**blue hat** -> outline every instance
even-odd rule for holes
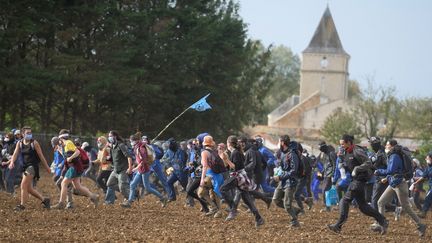
[[[200,144],[202,144],[205,136],[211,135],[209,133],[205,132],[206,133],[202,133],[197,136],[197,138]]]

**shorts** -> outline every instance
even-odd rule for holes
[[[34,167],[32,166],[30,166],[26,168],[24,172],[24,175],[27,176],[31,176],[35,177],[36,173],[36,171]]]
[[[78,173],[76,169],[74,167],[70,167],[67,171],[65,175],[65,178],[70,179],[77,178],[81,177],[82,173]]]

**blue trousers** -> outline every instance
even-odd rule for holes
[[[150,185],[150,181],[149,179],[150,175],[150,171],[147,172],[142,174],[140,173],[136,173],[134,176],[130,185],[130,191],[128,201],[132,202],[133,201],[135,200],[136,195],[136,190],[137,186],[141,183],[143,183],[145,189],[149,192],[153,194],[161,200],[163,199],[163,197],[160,192],[159,192],[154,188]]]
[[[167,182],[170,189],[170,191],[168,194],[169,201],[170,200],[176,200],[176,196],[174,188],[174,183],[178,181],[179,181],[182,186],[182,187],[186,189],[188,180],[188,178],[186,174],[182,172],[178,172],[176,173],[172,173],[169,177]]]
[[[268,182],[269,182],[269,174],[267,169],[266,169],[262,172],[264,172],[264,179],[262,183],[261,182],[261,186],[264,192],[267,193],[274,193],[275,189],[274,187],[270,186]]]
[[[430,208],[432,204],[432,189],[429,189],[429,190],[426,195],[422,210],[422,211],[427,212]]]
[[[165,191],[168,195],[170,195],[171,189],[168,185],[167,180],[167,178],[163,171],[162,166],[159,161],[155,161],[152,165],[151,168],[156,175],[159,180],[163,186]]]

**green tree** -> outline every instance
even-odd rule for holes
[[[267,82],[271,85],[267,95],[264,100],[264,108],[266,112],[265,116],[261,122],[261,123],[265,123],[267,114],[275,109],[293,95],[299,93],[300,67],[300,58],[292,52],[291,49],[282,45],[280,45],[272,48],[268,67],[270,68],[269,73],[272,73]]]
[[[68,128],[77,134],[89,134],[116,129],[125,135],[140,129],[152,137],[167,123],[185,108],[207,93],[212,93],[208,100],[214,108],[206,113],[189,112],[165,133],[164,138],[171,136],[182,138],[191,137],[202,131],[208,131],[217,137],[239,131],[245,125],[254,122],[264,111],[263,100],[269,90],[270,84],[269,50],[261,48],[259,42],[248,39],[245,24],[238,14],[239,5],[234,1],[193,0],[189,1],[168,0],[96,1],[43,0],[39,1],[2,1],[0,11],[0,129],[31,124],[37,131],[56,132],[60,128]]]
[[[360,128],[357,123],[356,119],[351,113],[343,111],[339,109],[334,112],[334,113],[327,117],[325,122],[321,130],[321,135],[328,141],[334,144],[339,144],[340,137],[344,134],[348,134],[353,135],[357,140],[362,133]]]
[[[408,98],[402,102],[402,110],[400,118],[401,128],[407,136],[409,136],[426,141],[432,140],[432,98]]]
[[[368,85],[361,93],[359,98],[353,101],[354,108],[353,113],[355,116],[363,131],[365,137],[377,136],[378,135],[385,137],[387,139],[394,136],[399,126],[399,118],[401,110],[400,102],[396,97],[396,91],[395,87],[375,87],[373,77],[368,77]]]

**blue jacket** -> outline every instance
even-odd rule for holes
[[[347,187],[352,180],[351,172],[345,171],[346,178],[342,179],[341,178],[342,175],[341,172],[342,169],[345,170],[341,163],[341,159],[339,156],[336,160],[336,168],[333,178],[334,183],[338,182],[338,185],[342,187]],[[339,182],[337,181],[340,179],[341,179]]]
[[[393,188],[398,186],[403,180],[403,161],[401,157],[397,154],[395,153],[390,153],[388,161],[388,165],[386,169],[380,169],[376,170],[376,174],[379,176],[386,176],[390,186],[394,187]]]
[[[161,161],[165,166],[169,167],[173,167],[174,171],[177,175],[184,173],[184,171],[183,171],[186,166],[186,162],[187,158],[186,153],[180,149],[179,149],[175,152],[170,149],[168,149]]]
[[[266,162],[268,166],[276,166],[277,162],[277,160],[273,153],[267,148],[263,146],[261,146],[258,150],[261,154],[263,158]]]
[[[432,188],[432,165],[428,165],[428,166],[424,171],[422,176],[424,179],[428,179],[429,181],[429,189],[431,192]]]

